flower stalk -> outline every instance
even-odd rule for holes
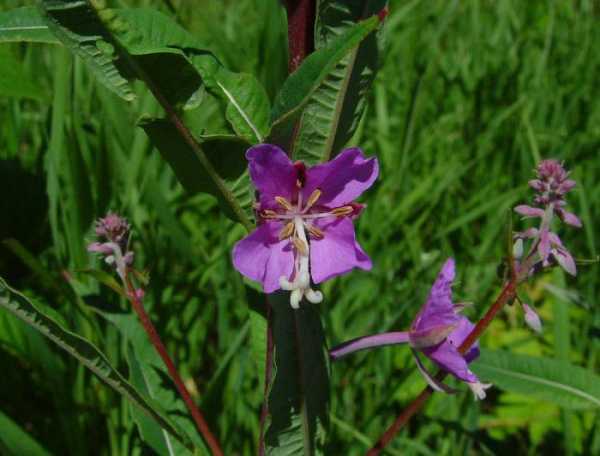
[[[134,254],[128,248],[130,227],[126,220],[115,214],[109,213],[106,217],[98,220],[95,231],[97,236],[102,242],[93,242],[88,247],[88,251],[102,254],[106,263],[114,267],[123,284],[127,297],[139,319],[152,344],[162,360],[167,370],[187,408],[199,432],[203,437],[214,456],[223,456],[219,443],[210,429],[203,415],[194,402],[165,346],[143,305],[144,290],[135,286],[130,275]]]

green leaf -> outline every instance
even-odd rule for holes
[[[248,221],[252,216],[252,205],[253,199],[244,154],[248,144],[233,136],[227,137],[215,137],[203,141],[200,145],[212,170],[213,177],[206,171],[207,167],[181,136],[171,122],[163,119],[143,119],[140,124],[162,156],[172,167],[178,179],[187,191],[193,194],[201,192],[209,193],[216,197],[225,213],[234,219],[241,220],[244,216]],[[241,213],[236,212],[236,207]],[[216,179],[218,185],[214,185]]]
[[[341,35],[333,40],[325,47],[308,56],[298,70],[288,77],[275,101],[272,113],[273,124],[270,141],[281,145],[287,149],[293,159],[303,160],[310,164],[320,161],[323,157],[323,152],[316,152],[312,151],[313,144],[309,144],[311,139],[304,134],[304,144],[301,149],[297,149],[299,143],[293,140],[293,133],[297,124],[301,129],[305,122],[321,123],[331,121],[330,116],[335,113],[337,101],[323,100],[323,86],[329,84],[328,78],[340,62],[373,31],[378,27],[379,20],[376,16],[357,24]],[[325,103],[330,113],[323,117],[318,113],[304,110],[311,103]],[[336,89],[340,90],[339,80]],[[331,149],[334,144],[330,144],[327,148]],[[321,96],[320,100],[314,97]]]
[[[12,455],[43,456],[48,456],[51,454],[38,443],[37,441],[6,415],[0,411],[0,428],[3,432],[0,432],[0,449],[2,454]]]
[[[94,311],[113,324],[122,334],[128,342],[126,356],[130,374],[130,381],[137,389],[157,403],[161,405],[172,421],[189,436],[198,448],[204,448],[204,443],[198,434],[185,405],[176,391],[172,382],[161,359],[148,339],[147,335],[135,314],[130,312],[123,312],[119,309],[93,306]],[[154,421],[132,406],[132,415],[138,427],[143,440],[157,453],[162,456],[189,455],[189,451]]]
[[[37,100],[43,100],[48,98],[38,81],[30,76],[25,70],[24,65],[7,49],[0,48],[0,97],[6,97],[25,98]]]
[[[502,389],[520,394],[536,396],[543,400],[571,409],[586,409],[600,407],[600,377],[588,370],[564,361],[539,357],[534,357],[513,354],[509,352],[501,351],[482,350],[481,357],[470,365],[473,371],[485,381],[490,381]]]
[[[289,296],[283,292],[270,296],[273,312],[273,334],[275,346],[275,375],[270,389],[269,402],[269,416],[270,422],[265,438],[265,446],[268,455],[308,455],[321,454],[329,415],[329,370],[327,353],[322,325],[317,306],[305,305],[294,311],[289,304]]]
[[[305,108],[297,128],[297,138],[294,147],[294,157],[312,163],[328,161],[338,153],[350,139],[357,127],[366,106],[368,92],[375,76],[379,58],[379,49],[377,33],[373,31],[358,45],[344,56],[328,75],[311,97]],[[359,21],[378,13],[386,5],[386,0],[321,0],[318,6],[316,26],[316,49],[325,48],[337,38],[350,30]]]
[[[60,42],[49,29],[48,25],[36,7],[23,7],[5,11],[0,13],[0,42],[35,42],[42,43],[59,44]]]
[[[104,354],[95,346],[84,338],[65,329],[54,320],[43,313],[27,298],[17,291],[9,287],[4,280],[0,277],[0,306],[41,333],[80,362],[113,389],[125,397],[167,431],[183,445],[192,450],[194,447],[189,438],[179,430],[177,426],[167,417],[157,404],[152,403],[122,377],[118,371],[112,367]]]

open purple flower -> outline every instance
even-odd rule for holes
[[[332,161],[307,168],[300,162],[292,163],[283,150],[274,145],[262,144],[250,148],[246,154],[249,164],[250,176],[258,192],[256,208],[258,219],[258,228],[236,244],[233,250],[233,263],[237,270],[247,277],[261,283],[265,292],[270,293],[280,289],[291,291],[290,303],[296,309],[303,297],[314,304],[322,301],[322,293],[311,289],[310,282],[319,283],[338,275],[346,273],[356,267],[368,270],[372,267],[371,261],[356,240],[352,219],[359,215],[364,206],[353,202],[359,195],[371,186],[378,176],[378,163],[375,157],[366,159],[359,148],[345,149]]]
[[[453,304],[451,294],[451,286],[455,276],[455,264],[452,258],[447,260],[432,287],[427,300],[416,317],[408,331],[402,332],[391,332],[358,338],[342,344],[330,350],[331,358],[336,359],[359,350],[381,346],[407,343],[411,346],[418,368],[430,386],[436,391],[453,392],[451,388],[435,379],[427,370],[419,358],[419,352],[423,353],[443,370],[453,375],[458,379],[467,383],[477,399],[486,398],[485,390],[492,385],[481,383],[475,374],[469,369],[468,364],[479,356],[478,343],[474,345],[463,355],[457,350],[475,326],[466,317],[459,315],[462,306]]]

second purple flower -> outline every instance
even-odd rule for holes
[[[307,168],[300,162],[293,163],[283,151],[275,145],[261,144],[248,150],[246,154],[251,179],[258,192],[256,208],[258,219],[258,228],[236,244],[233,250],[233,263],[237,270],[250,279],[261,283],[265,292],[270,293],[280,289],[291,291],[290,304],[296,309],[303,298],[313,303],[322,302],[322,293],[311,288],[311,282],[320,283],[335,276],[348,272],[356,267],[367,270],[372,267],[371,261],[356,240],[352,219],[359,215],[363,206],[354,202],[359,195],[371,186],[378,176],[378,163],[376,158],[365,158],[360,148],[345,149],[332,161]]]

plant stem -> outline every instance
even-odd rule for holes
[[[507,302],[511,301],[516,296],[516,287],[522,278],[514,274],[512,278],[506,283],[500,294],[483,317],[477,324],[458,349],[461,354],[466,353],[488,327],[494,318]],[[402,412],[368,452],[366,456],[374,456],[379,454],[391,441],[402,428],[422,407],[433,391],[430,387],[426,387]],[[441,381],[446,377],[447,373],[442,371],[435,376],[436,380]],[[528,270],[529,262],[524,262],[525,270]]]
[[[135,292],[135,289],[129,276],[126,274],[124,279],[127,290],[127,294],[132,305],[141,322],[144,329],[157,352],[163,361],[167,369],[170,376],[173,380],[178,391],[190,413],[195,423],[198,430],[205,440],[213,455],[222,456],[223,453],[217,440],[210,430],[207,423],[198,407],[197,407],[185,385],[154,326],[145,310],[142,302]]]
[[[289,51],[288,60],[288,72],[291,73],[295,71],[304,59],[314,48],[314,25],[316,10],[316,4],[315,0],[286,0],[285,4],[287,12],[288,24],[288,47]]]
[[[265,436],[265,428],[267,417],[269,412],[268,405],[268,399],[269,387],[271,380],[274,346],[272,328],[273,313],[270,302],[265,296],[267,320],[267,335],[266,354],[265,367],[264,390],[264,395],[260,419],[259,443],[258,452],[258,456],[264,456],[265,452],[265,444],[264,440]]]

